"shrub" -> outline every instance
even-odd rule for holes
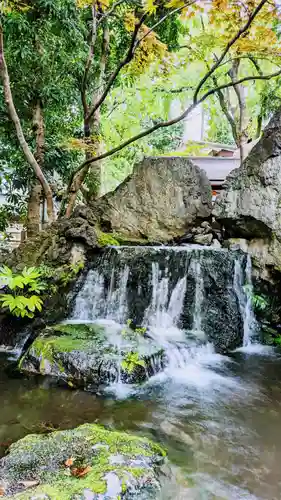
[[[36,310],[41,311],[43,302],[39,295],[45,288],[44,284],[40,281],[41,273],[36,267],[24,268],[21,274],[14,274],[12,270],[6,266],[0,267],[0,288],[5,290],[5,293],[0,293],[0,300],[2,303],[2,308],[7,307],[12,315],[19,317],[26,317],[33,318]]]

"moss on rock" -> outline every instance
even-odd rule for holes
[[[115,381],[119,375],[124,382],[141,382],[145,380],[148,374],[152,374],[155,365],[155,361],[160,360],[158,364],[160,370],[163,350],[152,341],[132,332],[129,337],[117,332],[107,331],[103,326],[92,324],[59,324],[52,327],[47,327],[35,340],[18,364],[21,371],[55,377],[71,386],[80,386],[95,389],[99,386]],[[126,362],[129,357],[137,360],[134,364],[130,363],[130,367],[128,371]]]
[[[9,455],[0,461],[0,481],[6,485],[6,493],[14,499],[25,500],[48,498],[52,500],[63,500],[91,498],[95,498],[94,494],[100,494],[104,498],[123,498],[133,487],[135,490],[153,486],[154,491],[160,488],[157,476],[158,468],[163,462],[166,453],[156,444],[151,442],[145,438],[141,438],[124,433],[109,431],[100,426],[93,424],[85,424],[73,430],[59,431],[43,436],[35,435],[29,435],[11,446]],[[78,469],[82,471],[87,469],[87,474],[79,476],[74,471]],[[113,489],[110,482],[114,473],[115,495],[112,495]],[[32,481],[40,483],[28,489],[26,487]],[[93,496],[84,496],[85,491]],[[71,465],[67,467],[67,459]]]
[[[115,236],[109,233],[105,233],[100,230],[96,230],[97,236],[98,245],[101,247],[112,246],[119,246],[120,244],[117,238],[115,238]]]

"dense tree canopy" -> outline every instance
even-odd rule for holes
[[[182,121],[199,104],[206,106],[210,122],[209,137],[215,140],[228,140],[240,147],[243,158],[243,145],[249,138],[258,136],[263,123],[279,100],[279,76],[281,72],[278,7],[267,0],[215,0],[211,2],[174,0],[35,0],[1,1],[0,72],[3,85],[0,103],[0,163],[7,189],[28,197],[28,217],[30,234],[38,228],[40,199],[46,199],[49,222],[55,217],[54,198],[61,200],[60,214],[70,215],[78,198],[98,195],[106,188],[112,187],[130,171],[134,162],[146,154],[156,154],[176,149],[182,137]],[[175,99],[181,103],[182,111],[177,117],[170,117],[171,106]]]

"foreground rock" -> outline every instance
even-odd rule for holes
[[[60,324],[55,326],[46,328],[33,343],[20,362],[21,371],[35,374],[48,375],[66,383],[71,386],[79,386],[91,389],[113,382],[122,381],[128,383],[142,382],[157,369],[161,370],[163,353],[162,349],[149,339],[144,338],[143,334],[133,332],[129,329],[124,329],[116,333],[116,328],[104,327],[96,325],[78,324]]]
[[[160,488],[158,476],[164,461],[165,452],[158,446],[146,439],[128,435],[124,433],[108,431],[101,427],[93,424],[86,424],[72,430],[54,432],[48,435],[30,435],[11,446],[8,456],[0,460],[0,484],[6,497],[21,500],[67,500],[138,499],[155,499]]]
[[[156,158],[148,158],[134,168],[133,174],[129,177],[113,192],[107,194],[92,204],[93,212],[97,217],[102,229],[106,231],[112,231],[130,239],[139,238],[154,241],[167,241],[184,235],[188,229],[197,224],[198,220],[210,217],[212,205],[211,187],[205,172],[195,165],[188,158],[174,157],[160,157]]]

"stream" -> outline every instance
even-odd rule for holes
[[[281,460],[281,356],[279,350],[259,345],[255,338],[254,319],[248,295],[244,293],[245,283],[250,287],[250,262],[237,255],[201,250],[164,250],[155,256],[150,262],[137,249],[133,256],[149,269],[148,278],[141,267],[111,255],[88,273],[83,286],[77,296],[69,322],[94,322],[102,320],[104,324],[121,326],[136,311],[142,310],[142,324],[146,326],[151,337],[164,347],[168,361],[164,369],[150,378],[142,385],[128,385],[118,379],[96,394],[79,390],[68,390],[46,377],[24,377],[4,368],[9,366],[7,353],[1,353],[0,394],[2,405],[0,415],[0,455],[4,455],[10,444],[28,434],[70,428],[86,422],[97,422],[111,429],[130,431],[141,436],[146,436],[161,444],[167,451],[172,470],[172,479],[164,476],[161,496],[157,500],[281,500],[280,464]],[[233,319],[228,315],[218,335],[223,335],[224,329],[231,333],[234,320],[243,333],[242,348],[220,355],[205,333],[215,325],[210,323],[210,318],[220,314],[232,302]],[[219,303],[220,289],[216,283],[224,288]],[[130,270],[138,273],[137,282]],[[133,290],[137,291],[131,303]],[[211,279],[213,284],[211,289],[208,284]],[[192,302],[187,306],[188,296]]]
[[[81,391],[71,391],[52,385],[49,380],[37,378],[12,378],[2,371],[0,375],[0,394],[2,405],[0,416],[0,453],[4,454],[8,445],[29,433],[46,431],[51,428],[61,429],[70,428],[86,422],[97,422],[114,429],[130,431],[154,439],[165,447],[173,467],[175,482],[165,485],[162,499],[228,499],[250,499],[279,500],[281,496],[281,479],[280,475],[281,445],[280,423],[281,415],[281,355],[261,347],[260,352],[248,353],[239,352],[228,358],[207,352],[202,352],[190,367],[188,371],[184,369],[156,376],[145,385],[129,394],[116,393],[104,395],[95,395]]]

